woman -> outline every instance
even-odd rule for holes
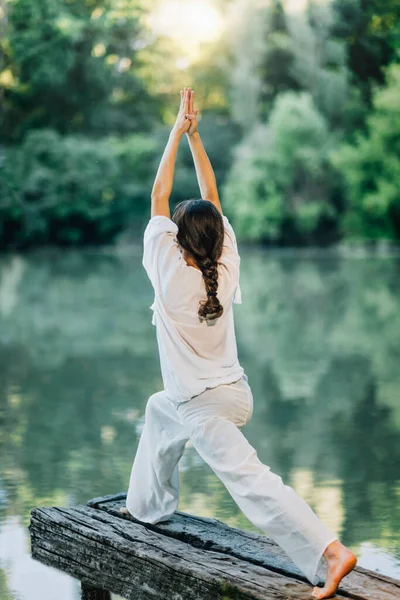
[[[189,438],[201,457],[209,464],[248,519],[277,542],[314,586],[319,582],[317,571],[322,555],[328,564],[324,588],[314,587],[312,595],[316,598],[327,598],[333,594],[342,578],[354,568],[357,559],[318,518],[305,501],[277,475],[261,462],[241,430],[253,414],[253,398],[246,374],[238,361],[232,304],[241,302],[239,279],[240,259],[234,231],[222,211],[213,170],[199,136],[193,90],[186,88],[181,93],[180,108],[160,164],[152,192],[151,217],[144,234],[143,264],[155,290],[153,322],[156,328],[164,390],[151,396],[146,404],[145,421],[132,469],[126,504],[121,510],[141,521],[153,524],[170,519],[179,504],[179,476],[178,463]],[[171,220],[169,206],[177,149],[184,133],[187,137],[192,152],[202,198],[178,203]]]

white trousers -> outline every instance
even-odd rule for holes
[[[331,542],[338,539],[321,521],[306,502],[276,474],[258,458],[257,453],[240,430],[250,419],[253,413],[253,398],[246,374],[235,383],[211,388],[185,402],[178,404],[172,402],[163,390],[149,397],[146,407],[145,421],[131,473],[126,505],[130,513],[141,522],[154,523],[170,519],[177,507],[179,499],[179,473],[178,464],[189,438],[198,453],[221,480],[238,506],[250,521],[277,542],[314,586],[320,581],[317,573],[323,552]]]

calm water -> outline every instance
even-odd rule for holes
[[[235,305],[239,357],[252,385],[255,405],[253,419],[243,430],[263,460],[311,504],[316,512],[359,557],[360,565],[400,578],[400,258],[307,256],[296,251],[281,253],[242,249],[242,305]],[[152,289],[141,264],[140,247],[126,251],[55,251],[0,258],[0,599],[5,600],[70,600],[80,598],[78,581],[31,560],[28,530],[30,512],[35,506],[83,504],[91,497],[126,491],[148,396],[162,388],[154,328],[151,324]],[[238,510],[230,495],[189,443],[181,463],[181,497],[179,510],[217,518],[244,529],[258,531]]]

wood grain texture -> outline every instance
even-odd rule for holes
[[[82,582],[81,587],[81,600],[111,600],[111,595],[108,591],[93,587],[89,585]]]
[[[270,538],[263,534],[258,534],[231,527],[215,518],[196,517],[176,510],[171,520],[153,525],[145,523],[146,527],[207,550],[212,549],[219,552],[225,553],[308,583],[308,581],[281,548]],[[339,589],[345,596],[367,600],[400,600],[400,581],[370,570],[357,566],[352,572],[343,579]],[[126,493],[115,494],[89,500],[88,505],[107,512],[112,515],[119,516],[119,508],[125,505]],[[318,572],[323,583],[325,572],[325,560]],[[122,515],[122,518],[141,523],[132,517]]]
[[[248,599],[301,600],[310,599],[312,587],[296,569],[289,559],[276,544],[264,535],[254,534],[230,527],[216,519],[196,517],[177,511],[171,520],[155,525],[140,522],[119,512],[119,508],[124,505],[125,494],[88,501],[89,506],[81,505],[69,508],[51,507],[32,510],[30,528],[33,558],[64,571],[81,580],[87,586],[116,593],[129,600],[207,600]],[[351,597],[360,600],[393,600],[400,597],[400,582],[358,567],[356,572],[347,576],[335,598]],[[107,596],[94,596],[93,600],[108,600]]]

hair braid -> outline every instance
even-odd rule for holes
[[[198,313],[201,321],[206,320],[207,322],[217,320],[223,313],[223,308],[217,296],[218,288],[218,263],[207,257],[203,258],[197,258],[196,263],[202,272],[207,294],[210,292],[211,294],[207,296],[207,300],[201,301]]]
[[[178,225],[177,240],[180,246],[189,253],[202,273],[208,299],[199,301],[198,314],[201,322],[205,320],[209,324],[214,324],[223,313],[223,307],[217,297],[218,287],[218,261],[222,254],[224,238],[224,225],[221,213],[211,201],[200,199],[191,199],[180,202],[175,208],[172,219]]]

